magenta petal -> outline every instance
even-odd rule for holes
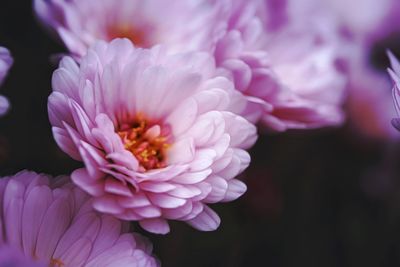
[[[52,198],[51,191],[47,186],[39,186],[32,189],[29,193],[26,198],[26,204],[25,202],[22,218],[22,241],[25,254],[29,255],[33,255],[35,251],[36,242],[38,233],[44,217],[46,211],[50,205],[53,200]]]
[[[68,206],[68,202],[66,198],[60,198],[53,202],[50,206],[44,216],[43,221],[39,229],[36,248],[35,255],[40,258],[51,258],[56,248],[57,244],[62,236],[69,225],[70,221],[70,217],[72,216],[71,211]]]
[[[80,238],[80,239],[71,245],[60,257],[60,259],[65,265],[70,266],[82,266],[87,260],[90,254],[92,247],[92,243],[89,239],[85,238]]]

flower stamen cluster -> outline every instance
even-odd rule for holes
[[[163,135],[161,127],[157,124],[152,125],[149,121],[140,116],[130,124],[123,124],[117,132],[123,142],[125,149],[132,153],[138,161],[141,167],[143,172],[149,170],[162,168],[166,167],[166,150],[170,147],[167,136]]]

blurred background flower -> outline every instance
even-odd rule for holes
[[[68,183],[68,177],[60,177],[53,179],[47,176],[26,171],[0,179],[0,195],[1,211],[0,221],[1,225],[0,250],[0,266],[41,266],[35,262],[48,266],[58,267],[65,266],[124,266],[153,267],[158,266],[156,259],[151,256],[152,246],[147,240],[135,233],[129,233],[129,226],[109,216],[97,214],[91,207],[91,202],[86,194]],[[11,254],[3,255],[5,247]],[[16,250],[23,254],[18,256]],[[24,261],[26,265],[21,265]]]

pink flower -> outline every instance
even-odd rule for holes
[[[7,74],[9,69],[13,62],[13,60],[9,52],[6,48],[2,47],[0,47],[0,85],[1,85],[5,78]],[[9,103],[7,99],[3,96],[0,95],[0,115],[2,115],[6,113],[9,107]]]
[[[30,261],[29,265],[22,266],[34,266],[41,264],[48,266],[133,266],[157,266],[156,260],[149,255],[151,248],[147,241],[137,234],[127,233],[128,226],[109,216],[99,214],[92,209],[91,202],[85,193],[70,184],[65,183],[65,178],[50,179],[49,177],[31,172],[24,171],[13,176],[0,179],[0,205],[1,209],[0,218],[1,225],[0,240],[0,250],[16,251],[20,252],[25,255],[26,259],[16,256],[0,254],[0,266],[10,260],[16,264],[20,261]]]
[[[256,141],[256,128],[240,116],[228,111],[228,109],[240,109],[241,103],[231,96],[235,93],[232,83],[224,77],[215,77],[215,67],[212,58],[207,53],[192,53],[168,54],[158,45],[150,50],[134,48],[127,39],[116,39],[109,44],[101,41],[92,47],[82,59],[80,67],[68,56],[63,59],[53,77],[53,92],[49,98],[49,114],[54,136],[59,146],[72,157],[85,163],[85,167],[72,172],[72,181],[93,196],[95,209],[126,220],[137,220],[144,229],[157,233],[168,233],[168,219],[185,221],[199,230],[209,231],[218,228],[221,219],[205,204],[235,200],[246,191],[246,185],[234,178],[248,166],[250,158],[246,150]]]
[[[252,1],[244,0],[238,1],[226,0],[225,15],[227,22],[226,33],[218,40],[215,55],[218,64],[225,73],[234,80],[237,88],[247,97],[249,105],[247,111],[246,117],[253,121],[260,121],[267,127],[277,131],[282,131],[293,128],[313,128],[341,124],[344,118],[341,106],[343,101],[346,78],[337,68],[336,63],[339,57],[339,49],[329,30],[331,25],[322,25],[303,20],[298,20],[289,16],[290,7],[289,3],[279,5],[271,1]],[[277,17],[275,21],[270,20]]]
[[[396,57],[391,53],[389,51],[388,54],[391,64],[391,69],[388,69],[389,74],[394,84],[393,91],[393,98],[398,117],[400,116],[400,64]],[[392,124],[396,129],[400,131],[400,118],[393,118],[392,120]]]
[[[116,4],[115,0],[34,0],[34,8],[37,15],[47,28],[55,32],[67,47],[70,52],[80,57],[86,54],[86,49],[98,40],[110,41],[115,38],[129,38],[136,46],[148,48],[157,44],[169,44],[179,50],[189,50],[194,47],[197,49],[201,40],[205,39],[210,40],[209,32],[212,28],[207,28],[208,32],[203,29],[212,14],[200,1],[180,0],[171,1],[159,0],[120,0]]]
[[[399,1],[389,0],[376,1],[372,0],[355,0],[350,2],[343,0],[329,0],[325,1],[311,0],[296,1],[298,4],[297,9],[310,9],[314,12],[306,11],[297,15],[301,17],[318,17],[319,23],[327,23],[330,19],[340,26],[340,32],[336,33],[342,37],[340,47],[346,62],[346,75],[349,79],[348,90],[348,97],[346,103],[349,125],[360,134],[367,137],[377,139],[391,139],[400,137],[394,129],[388,121],[396,114],[392,104],[392,97],[390,93],[390,81],[387,75],[372,64],[377,55],[378,47],[383,46],[387,48],[388,43],[386,39],[396,32],[399,28],[400,24],[397,18],[400,13]],[[356,6],[359,12],[353,12]]]

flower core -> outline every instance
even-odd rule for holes
[[[167,127],[158,125],[160,124],[151,123],[139,115],[132,123],[122,124],[117,132],[123,142],[125,149],[131,152],[136,158],[142,168],[142,171],[147,171],[153,169],[163,168],[166,167],[166,150],[171,146],[168,142],[168,136]]]
[[[66,265],[59,259],[51,259],[50,263],[50,267],[62,267]]]
[[[116,38],[126,38],[130,40],[136,46],[145,48],[150,46],[150,45],[146,37],[146,33],[142,30],[132,26],[133,25],[125,24],[122,24],[118,25],[112,25],[108,27],[107,32],[107,37],[110,41]]]

